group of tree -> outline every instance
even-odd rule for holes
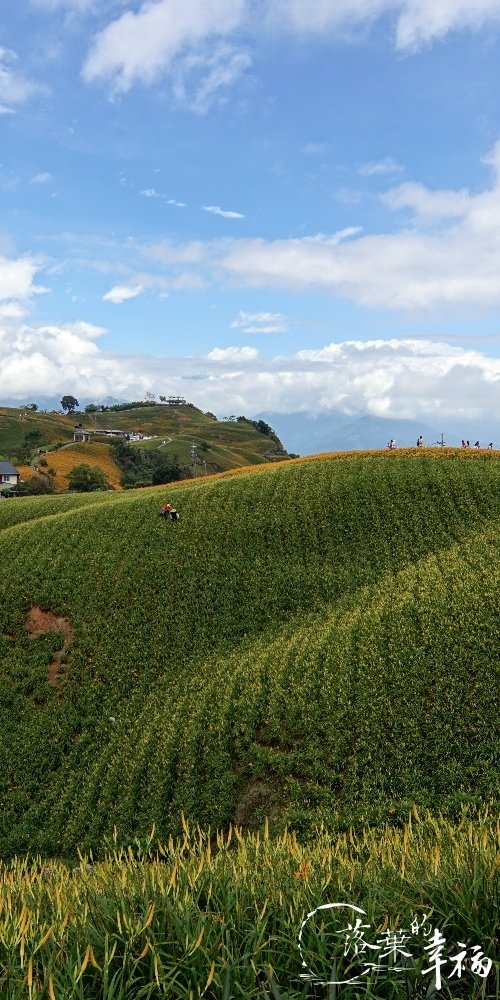
[[[240,416],[236,418],[228,418],[231,420],[235,419],[239,422],[245,422],[251,425],[260,433],[268,437],[281,447],[282,446],[278,436],[271,426],[262,419],[257,420],[253,420],[244,416]]]
[[[30,461],[33,455],[43,442],[43,435],[41,431],[37,429],[32,429],[25,434],[22,442],[15,449],[13,456],[19,464],[24,464]]]
[[[158,485],[179,480],[189,475],[189,471],[181,466],[178,455],[174,454],[167,457],[157,449],[148,449],[133,447],[122,440],[116,440],[111,443],[114,460],[120,471],[122,486],[126,488],[153,485]]]
[[[68,474],[69,489],[79,492],[87,492],[103,490],[108,490],[110,487],[104,472],[99,468],[82,463],[71,470]]]
[[[87,414],[114,412],[118,412],[130,410],[147,407],[153,407],[157,405],[155,401],[147,400],[142,401],[135,401],[108,405],[91,403],[85,406],[84,411]]]

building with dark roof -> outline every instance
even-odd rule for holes
[[[19,482],[20,474],[16,468],[9,461],[0,461],[0,492],[3,491],[15,490]]]

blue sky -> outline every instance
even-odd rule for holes
[[[23,401],[70,392],[85,399],[142,397],[146,392],[183,394],[200,407],[219,413],[337,409],[395,417],[500,417],[500,88],[500,0],[183,0],[22,0],[3,12],[0,27],[0,362],[3,397]]]

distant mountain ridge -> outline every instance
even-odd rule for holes
[[[444,443],[453,446],[460,446],[462,438],[469,441],[472,447],[478,438],[482,446],[487,446],[490,441],[500,442],[500,424],[496,420],[487,425],[483,422],[475,423],[469,419],[463,421],[442,419],[442,426],[434,422],[378,417],[368,414],[349,416],[333,409],[327,413],[297,412],[287,414],[270,411],[259,412],[255,417],[265,420],[276,432],[287,450],[302,455],[313,454],[330,451],[374,449],[385,448],[391,439],[395,440],[397,447],[414,447],[421,434],[425,445],[441,444],[441,435],[444,434]]]

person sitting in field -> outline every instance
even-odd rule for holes
[[[162,506],[160,510],[160,516],[165,517],[169,517],[171,512],[171,509],[170,504],[167,503],[163,505]]]
[[[179,519],[179,515],[176,509],[175,508],[171,508],[170,511],[170,515],[171,519],[175,524]]]

